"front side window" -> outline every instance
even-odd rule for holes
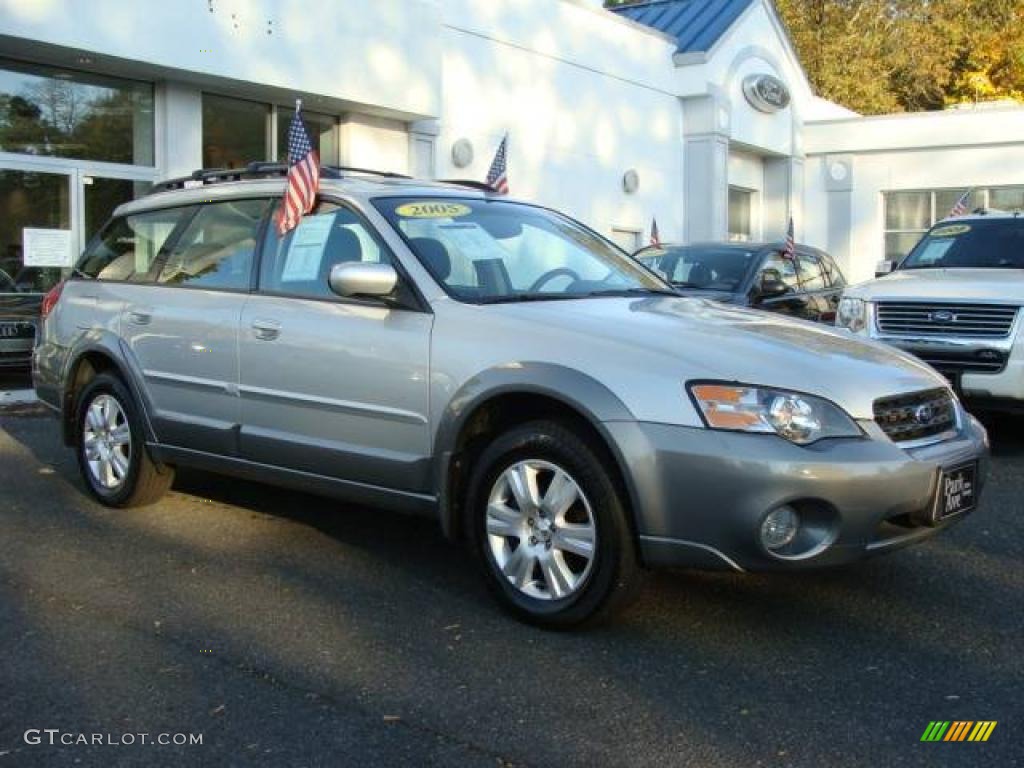
[[[586,297],[668,292],[668,286],[596,234],[557,213],[537,207],[495,200],[439,198],[378,198],[373,204],[404,237],[418,258],[453,297],[467,302],[490,302],[565,299]]]
[[[101,76],[50,67],[3,61],[0,65],[0,151],[27,154],[95,160],[116,163],[150,166],[154,164],[154,100],[152,84]]]
[[[89,247],[78,266],[78,271],[86,276],[100,280],[142,282],[147,280],[158,255],[175,228],[192,213],[192,208],[186,207],[147,212],[120,217],[107,226],[100,237]]]
[[[313,214],[303,217],[299,225],[282,238],[272,226],[268,228],[264,240],[260,281],[260,291],[310,298],[338,298],[330,289],[328,279],[334,265],[347,262],[391,262],[390,253],[385,250],[358,216],[349,209],[329,202],[321,202]]]
[[[158,277],[158,283],[226,290],[246,290],[250,287],[253,261],[259,229],[265,214],[271,203],[265,199],[228,201],[202,206],[177,241],[168,255]]]
[[[959,222],[955,220],[938,225],[927,234],[900,265],[900,269],[944,268],[1024,268],[1024,221],[1015,217],[1003,219],[975,220]]]
[[[739,247],[685,246],[686,247],[653,248],[642,251],[637,257],[641,262],[676,286],[680,287],[725,292],[733,292],[739,289],[756,259],[757,252]]]

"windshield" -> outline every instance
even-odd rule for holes
[[[494,200],[416,197],[376,199],[373,204],[402,233],[418,258],[451,295],[463,301],[480,303],[560,299],[669,292],[670,288],[593,232],[552,211],[528,205]]]
[[[1015,218],[974,220],[968,222],[940,224],[931,230],[914,248],[901,264],[899,269],[948,268],[1024,268],[1024,219]]]
[[[756,259],[757,252],[740,248],[727,248],[711,246],[686,246],[682,247],[654,248],[646,249],[636,256],[639,261],[676,286],[680,287],[733,293],[738,290]]]

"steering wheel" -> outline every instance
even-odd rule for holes
[[[532,292],[537,292],[544,285],[548,282],[558,277],[565,276],[571,277],[574,281],[578,281],[582,278],[574,270],[564,267],[560,267],[548,271],[537,278],[527,291]]]

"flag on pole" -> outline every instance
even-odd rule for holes
[[[656,218],[652,217],[652,222],[650,234],[650,246],[661,248],[661,242],[658,227],[656,222]]]
[[[786,259],[795,259],[795,248],[794,225],[793,218],[790,216],[783,248],[780,253],[782,257]]]
[[[968,211],[968,204],[967,202],[973,191],[973,188],[968,188],[956,202],[950,211],[949,216],[956,217],[965,215]]]
[[[509,187],[507,173],[507,148],[508,134],[506,133],[501,142],[488,172],[486,179],[486,183],[493,188],[495,192],[504,195],[509,193]]]
[[[282,204],[277,213],[277,230],[282,237],[298,225],[303,215],[312,209],[318,192],[320,177],[319,158],[310,140],[301,117],[301,100],[297,100],[295,113],[290,125],[288,135],[288,163],[287,184]]]

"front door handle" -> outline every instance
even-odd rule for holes
[[[136,325],[148,325],[152,320],[152,314],[146,310],[134,309],[128,311],[128,317],[130,322]]]
[[[257,319],[253,321],[251,326],[255,337],[260,340],[269,341],[277,339],[280,334],[280,323],[272,320]]]

